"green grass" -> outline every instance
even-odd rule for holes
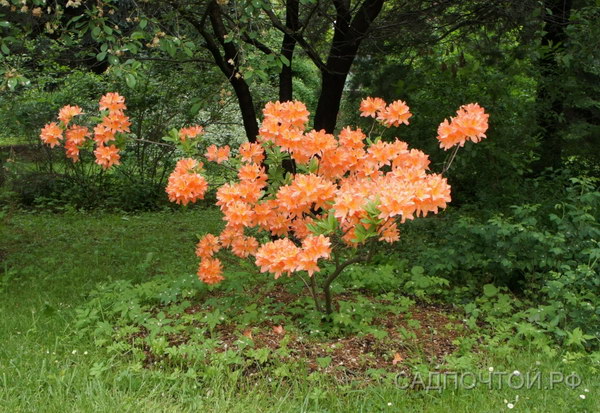
[[[472,390],[451,386],[443,391],[402,390],[390,383],[359,383],[340,385],[322,375],[300,376],[283,379],[270,378],[268,370],[258,379],[247,378],[224,366],[202,380],[186,377],[183,372],[147,370],[125,357],[109,356],[105,349],[96,347],[90,337],[79,338],[73,322],[76,308],[86,302],[88,294],[97,283],[121,279],[143,282],[156,277],[178,277],[195,272],[196,260],[193,252],[195,235],[217,230],[221,226],[217,211],[192,210],[184,213],[148,213],[139,215],[91,214],[55,215],[17,214],[5,219],[0,236],[0,412],[151,412],[210,411],[220,412],[287,411],[335,411],[494,412],[507,410],[505,400],[512,402],[519,396],[514,411],[565,412],[600,411],[598,376],[583,362],[564,363],[561,357],[546,360],[524,348],[486,356],[476,363],[484,372],[491,365],[498,371],[542,371],[542,384],[546,384],[551,370],[568,374],[575,370],[583,382],[576,390],[560,384],[551,390],[501,388],[493,390],[481,383]]]
[[[8,146],[26,144],[31,143],[29,142],[31,141],[24,137],[0,137],[0,148],[4,146]]]

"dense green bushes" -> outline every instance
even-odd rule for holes
[[[599,179],[586,177],[572,178],[556,175],[550,181],[538,180],[538,190],[544,193],[544,185],[550,185],[555,192],[554,197],[544,199],[544,203],[514,205],[508,212],[479,212],[451,214],[440,220],[431,220],[426,227],[413,225],[409,230],[408,239],[417,231],[424,233],[422,240],[412,247],[405,242],[406,255],[425,268],[427,274],[448,279],[454,287],[453,300],[471,300],[474,295],[493,292],[492,296],[498,299],[497,288],[517,299],[520,312],[503,314],[531,324],[536,331],[550,334],[558,343],[566,340],[569,333],[577,329],[588,336],[589,346],[598,346],[600,327],[600,207]]]

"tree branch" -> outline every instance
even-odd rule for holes
[[[283,33],[288,35],[292,37],[303,49],[318,68],[323,71],[327,71],[328,69],[325,64],[321,59],[315,49],[311,47],[305,39],[296,31],[294,31],[286,27],[273,12],[271,4],[269,2],[268,6],[263,7],[263,10],[269,18],[274,27]]]

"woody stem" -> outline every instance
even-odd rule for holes
[[[342,272],[348,266],[365,260],[365,256],[357,256],[337,265],[335,269],[325,280],[323,285],[323,289],[325,296],[325,312],[328,316],[333,313],[333,307],[331,291],[331,284]]]
[[[444,167],[441,173],[440,174],[442,175],[449,170],[451,165],[455,158],[459,148],[458,144],[453,151],[447,163],[445,163]]]

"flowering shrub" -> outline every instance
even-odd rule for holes
[[[298,274],[304,280],[319,310],[333,312],[330,285],[348,265],[368,260],[379,243],[393,243],[399,239],[398,223],[437,212],[450,202],[450,187],[443,175],[430,172],[428,155],[397,139],[391,142],[368,136],[359,128],[346,127],[335,136],[324,131],[306,130],[310,114],[302,102],[268,103],[263,112],[264,116],[257,141],[243,144],[234,157],[229,147],[210,146],[204,155],[205,159],[237,170],[237,180],[221,185],[217,192],[217,202],[226,224],[220,235],[207,234],[197,243],[196,254],[200,259],[198,274],[200,281],[214,285],[224,280],[220,251],[227,248],[240,259],[252,259],[261,272],[269,272],[275,276]],[[443,121],[438,130],[440,146],[445,149],[462,146],[469,140],[476,142],[484,138],[489,117],[478,104],[461,106],[454,118]],[[188,157],[179,160],[166,189],[171,201],[185,205],[203,198],[208,188],[201,161]],[[107,167],[119,161],[109,156],[116,153],[104,145],[110,140],[104,136],[128,130],[129,124],[123,114],[124,100],[118,94],[109,94],[101,99],[100,108],[109,112],[95,130],[97,164]],[[379,98],[367,98],[360,104],[361,115],[385,127],[408,125],[411,114],[405,102],[399,100],[388,104]],[[78,108],[69,107],[61,109],[60,125],[51,122],[42,132],[42,140],[52,146],[58,144],[71,118],[81,112]],[[67,131],[67,157],[71,146],[78,147],[88,133],[74,124]],[[189,149],[189,139],[203,133],[202,127],[189,127],[179,131],[179,141]],[[333,262],[326,274],[321,276],[323,261]],[[324,294],[324,304],[320,301],[319,286]]]
[[[51,147],[60,146],[63,139],[66,155],[74,162],[78,162],[81,148],[87,146],[92,149],[96,159],[96,163],[106,169],[114,165],[118,165],[120,160],[119,149],[116,143],[118,137],[129,131],[130,122],[124,111],[126,107],[124,98],[116,93],[108,93],[100,98],[99,107],[102,112],[101,122],[96,125],[93,130],[93,144],[88,140],[92,135],[88,127],[75,124],[69,125],[75,117],[83,114],[81,107],[68,105],[60,109],[58,116],[59,123],[53,122],[45,125],[41,132],[40,137],[43,142]]]

